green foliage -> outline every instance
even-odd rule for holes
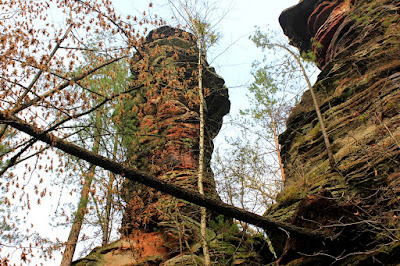
[[[9,145],[6,144],[11,141],[16,135],[15,133],[11,131],[6,129],[2,140],[0,143],[0,167],[2,167],[8,163],[8,160],[4,160],[4,156],[11,151]],[[3,160],[5,161],[2,161]]]
[[[314,53],[314,51],[308,51],[306,52],[302,52],[301,57],[304,61],[315,63],[316,61],[316,57]],[[312,47],[318,51],[322,49],[323,49],[323,45],[313,37],[311,39]]]
[[[20,225],[22,221],[14,214],[18,211],[16,207],[12,205],[7,197],[9,193],[8,188],[5,184],[9,182],[13,175],[11,175],[4,174],[0,176],[0,193],[1,191],[0,200],[0,230],[1,234],[0,238],[1,242],[7,243],[11,245],[15,243],[19,243],[24,240],[25,237],[24,234],[18,231],[20,229],[15,225]],[[6,129],[4,135],[0,144],[0,154],[3,161],[0,160],[0,168],[4,166],[6,167],[10,160],[3,159],[6,154],[10,153],[10,148],[8,144],[16,135],[15,133],[11,131]]]
[[[22,233],[18,232],[18,228],[14,225],[21,223],[20,219],[16,218],[15,212],[17,212],[17,210],[12,207],[6,202],[5,197],[0,197],[0,230],[1,234],[0,239],[1,242],[11,244],[18,243],[23,240],[25,236],[24,237]],[[3,192],[4,192],[2,188],[1,190]]]
[[[113,119],[119,129],[120,135],[124,137],[120,140],[122,141],[122,145],[126,148],[131,147],[133,143],[138,143],[137,128],[139,124],[139,115],[138,111],[137,104],[144,101],[142,94],[142,90],[134,92],[127,100],[122,101],[122,103],[117,106],[113,114]]]
[[[128,60],[124,59],[106,66],[99,70],[93,75],[88,76],[82,83],[85,89],[92,92],[91,106],[95,106],[101,104],[105,101],[105,99],[121,93],[129,88],[130,74]],[[114,110],[120,111],[121,101],[122,97],[118,97],[116,100],[108,102],[89,114],[82,120],[82,124],[89,124],[90,126],[79,132],[80,139],[84,140],[81,145],[88,146],[92,146],[95,135],[100,135],[103,140],[102,143],[114,143],[113,140],[118,127],[113,120],[113,115],[116,111]],[[106,55],[96,56],[92,52],[97,47],[92,47],[96,42],[90,40],[88,45],[91,49],[90,53],[84,53],[84,60],[86,63],[77,69],[75,73],[79,74],[84,70],[86,66],[95,65],[99,61],[108,59]],[[112,150],[112,148],[101,145],[100,149],[100,153]],[[114,131],[114,135],[109,134]],[[108,134],[102,134],[106,132]]]
[[[302,64],[308,69],[311,76],[311,71],[316,70],[312,62],[316,59],[312,52],[300,54],[289,46],[286,41],[279,39],[278,34],[270,31],[264,33],[257,27],[254,35],[250,38],[256,46],[262,49],[265,54],[263,60],[254,62],[253,65],[252,75],[255,81],[249,86],[250,98],[252,107],[241,112],[242,114],[249,115],[258,121],[263,123],[264,126],[270,129],[271,134],[275,123],[278,135],[285,129],[285,121],[291,108],[299,99],[299,95],[308,87],[298,63],[292,55],[297,55],[299,59],[303,58]]]
[[[8,149],[5,144],[0,143],[0,154],[3,155],[8,151]],[[8,162],[2,162],[4,161],[0,160],[0,167],[1,167],[6,163]]]
[[[308,62],[316,62],[316,57],[313,51],[307,51],[309,52],[304,52],[301,54],[301,58]]]
[[[279,85],[275,79],[267,66],[259,67],[256,62],[253,66],[253,73],[254,82],[249,87],[250,96],[249,96],[252,107],[244,110],[239,111],[241,115],[249,115],[267,129],[270,134],[273,134],[273,127],[283,128],[284,126],[285,118],[290,107],[290,102],[285,101],[287,96],[279,92]]]
[[[202,51],[205,56],[207,49],[214,45],[218,42],[221,37],[221,33],[216,30],[213,29],[212,24],[204,20],[198,19],[193,20],[193,25],[196,30],[196,36],[201,39],[200,40],[202,44]]]
[[[212,230],[213,230],[218,234],[222,233],[225,237],[225,238],[229,238],[236,235],[239,231],[239,228],[237,224],[232,222],[224,216],[223,215],[219,215],[214,219],[210,221],[209,226]]]
[[[230,156],[217,155],[215,167],[217,178],[221,179],[222,185],[220,191],[227,197],[228,201],[243,208],[249,208],[252,204],[252,197],[261,202],[252,206],[262,209],[266,207],[274,201],[277,193],[280,189],[283,173],[279,160],[279,145],[277,141],[278,135],[285,131],[285,122],[293,105],[299,101],[299,96],[308,86],[307,81],[301,68],[303,64],[310,75],[316,69],[315,65],[302,59],[298,51],[290,47],[287,42],[279,39],[278,35],[270,31],[266,33],[257,28],[251,39],[257,47],[261,48],[264,53],[263,59],[253,63],[252,75],[254,80],[249,87],[249,99],[251,107],[240,112],[243,117],[234,119],[235,123],[239,125],[240,137],[227,139],[232,147],[224,151]],[[309,60],[313,59],[311,55],[303,55]]]

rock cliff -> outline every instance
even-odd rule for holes
[[[287,176],[286,183],[275,205],[270,208],[267,215],[302,226],[331,233],[333,237],[332,241],[315,242],[308,239],[285,239],[276,235],[275,244],[281,256],[277,263],[297,265],[303,264],[318,265],[340,264],[345,265],[362,265],[400,263],[400,200],[400,39],[400,2],[392,0],[303,0],[299,4],[284,11],[280,17],[281,25],[293,44],[303,51],[313,51],[316,56],[316,63],[322,71],[314,86],[324,118],[336,163],[334,169],[329,165],[328,158],[316,113],[313,107],[310,92],[305,92],[300,103],[296,105],[287,121],[287,130],[280,137],[281,150]]]

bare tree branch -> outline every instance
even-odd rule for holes
[[[33,99],[32,100],[18,106],[11,110],[11,114],[15,114],[39,102],[40,101],[45,99],[64,89],[70,85],[79,81],[100,69],[106,66],[118,61],[127,57],[128,56],[122,56],[124,57],[119,57],[108,61],[104,63],[73,78],[61,84],[55,88],[45,93],[44,94]]]

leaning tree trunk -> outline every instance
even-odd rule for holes
[[[81,230],[85,215],[87,212],[87,207],[89,199],[90,188],[95,174],[95,170],[96,166],[92,164],[89,168],[87,173],[83,174],[85,180],[81,191],[81,195],[79,204],[74,219],[66,245],[61,263],[61,266],[67,266],[71,265],[75,251],[79,236]],[[100,144],[100,139],[99,124],[101,112],[99,111],[96,116],[95,129],[96,127],[94,141],[92,151],[97,154],[99,152]]]

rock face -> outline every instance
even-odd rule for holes
[[[198,52],[195,39],[191,34],[171,27],[162,27],[149,33],[144,44],[138,51],[132,63],[133,87],[137,88],[124,100],[120,110],[116,110],[116,116],[127,152],[127,164],[138,169],[185,188],[198,191],[197,187],[199,151],[199,104],[197,71],[198,67]],[[203,265],[200,231],[200,208],[194,205],[141,185],[126,181],[123,186],[122,192],[126,205],[121,228],[121,239],[107,246],[95,249],[85,258],[74,263],[78,265]],[[222,217],[209,213],[208,219],[207,240],[210,246],[211,260],[218,264],[229,261],[236,264],[253,265],[260,265],[262,258],[257,251],[269,253],[262,238],[250,238],[241,234],[236,225]],[[212,140],[217,134],[222,124],[222,117],[229,112],[230,105],[227,89],[224,85],[224,80],[205,62],[203,66],[203,82],[206,106],[205,151],[205,173],[204,188],[206,195],[218,198],[210,165],[211,154],[213,150]]]
[[[198,63],[196,44],[193,36],[183,31],[167,27],[163,27],[149,33],[145,43],[136,56],[132,65],[132,72],[137,85],[145,85],[139,89],[133,92],[130,99],[125,101],[122,114],[120,118],[124,144],[127,148],[128,163],[135,166],[140,170],[151,174],[185,188],[197,191],[197,182],[199,146],[199,104],[197,71]],[[187,216],[196,220],[199,216],[199,208],[175,199],[168,195],[162,195],[156,191],[140,185],[127,182],[124,187],[125,191],[124,196],[127,203],[121,233],[126,236],[132,233],[137,228],[146,228],[151,231],[155,228],[159,229],[160,223],[165,223],[165,217],[173,215],[178,211],[180,215]],[[224,80],[215,73],[214,69],[205,64],[204,83],[206,104],[209,108],[205,115],[207,127],[205,131],[205,176],[204,185],[206,194],[217,197],[213,175],[209,165],[213,146],[212,140],[218,132],[222,124],[222,117],[228,113],[230,105],[227,89],[224,85]],[[179,232],[171,232],[172,236],[178,236]],[[179,221],[180,217],[174,217]]]
[[[328,265],[332,263],[346,265],[360,265],[400,263],[400,221],[399,217],[400,203],[400,38],[400,2],[392,0],[334,0],[330,1],[304,0],[297,5],[284,11],[280,18],[281,25],[293,44],[303,51],[313,51],[321,72],[314,87],[318,97],[336,162],[336,170],[330,167],[327,154],[316,113],[313,108],[310,92],[305,92],[300,103],[294,108],[287,122],[287,131],[280,136],[281,151],[287,175],[285,187],[278,197],[278,203],[268,211],[267,215],[305,227],[326,231],[335,235],[334,241],[316,242],[305,239],[287,239],[284,245],[275,247],[281,252],[280,264],[290,264]],[[278,237],[275,242],[283,241]]]

